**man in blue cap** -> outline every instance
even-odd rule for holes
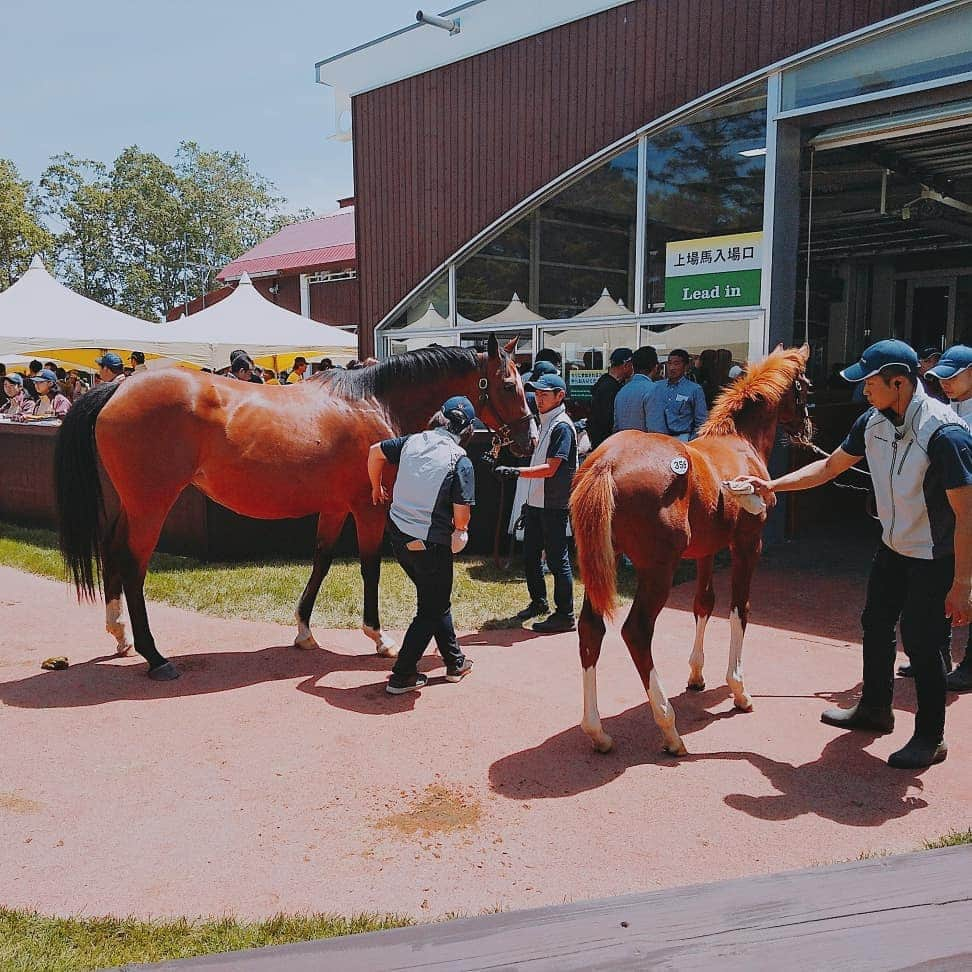
[[[528,481],[528,490],[523,510],[524,532],[524,556],[530,604],[515,617],[521,621],[545,614],[549,610],[540,557],[545,551],[547,565],[554,578],[555,612],[545,620],[534,624],[533,630],[544,634],[574,630],[576,626],[573,605],[573,580],[567,541],[570,489],[577,466],[577,442],[575,429],[565,409],[566,384],[560,376],[547,374],[531,380],[524,386],[535,392],[540,418],[540,436],[529,466],[521,467],[498,466],[495,471],[498,475],[514,478],[518,476]]]
[[[822,722],[841,728],[889,734],[895,725],[892,704],[897,624],[914,673],[917,702],[914,734],[908,743],[889,757],[889,766],[914,770],[945,760],[948,750],[944,739],[946,672],[940,648],[948,636],[948,618],[960,625],[972,619],[972,432],[949,407],[928,397],[920,385],[917,353],[899,340],[883,340],[867,348],[859,362],[841,372],[846,381],[862,382],[870,408],[856,420],[844,442],[830,456],[772,481],[747,476],[759,494],[807,489],[830,481],[866,456],[873,481],[883,538],[871,567],[863,616],[863,689],[859,703],[849,709],[833,708],[822,713]]]
[[[99,377],[102,382],[107,383],[122,381],[125,377],[124,370],[124,366],[121,357],[113,352],[108,352],[95,359],[95,364],[99,366]]]
[[[381,477],[387,462],[399,467],[389,512],[389,531],[393,549],[402,567],[417,589],[417,612],[408,629],[385,691],[396,696],[426,686],[427,677],[417,671],[417,664],[433,637],[446,667],[446,681],[459,682],[471,671],[473,664],[459,648],[451,612],[454,555],[466,547],[471,509],[475,502],[475,479],[473,466],[463,447],[472,434],[475,409],[467,397],[453,396],[433,416],[426,431],[385,440],[371,446],[368,458],[368,470],[375,506],[387,502],[388,496]]]
[[[926,373],[936,378],[942,391],[948,398],[953,411],[968,424],[972,427],[972,347],[965,345],[957,345],[948,349],[936,363]],[[972,625],[970,625],[964,659],[947,677],[946,686],[949,691],[964,692],[972,691]]]
[[[592,448],[596,448],[613,433],[614,421],[614,402],[621,388],[633,375],[633,352],[629,347],[619,347],[611,352],[608,371],[599,377],[591,392],[590,412],[587,424],[587,429]]]

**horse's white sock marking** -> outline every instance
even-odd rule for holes
[[[116,655],[125,656],[131,653],[133,646],[127,635],[126,626],[122,615],[121,598],[116,598],[106,602],[106,631],[117,640]]]
[[[311,650],[319,647],[308,624],[301,620],[299,616],[295,614],[295,619],[297,623],[298,632],[294,642],[295,646],[307,650]]]
[[[704,663],[704,639],[706,627],[710,616],[699,616],[696,620],[696,633],[692,652],[689,660],[690,672],[688,683],[689,687],[704,687],[703,667]]]
[[[742,661],[742,651],[745,632],[738,610],[734,609],[730,614],[730,644],[729,659],[726,679],[734,698],[735,706],[743,711],[748,711],[752,709],[752,701],[745,688]]]
[[[662,733],[665,740],[665,750],[674,755],[685,755],[687,751],[676,729],[676,718],[674,709],[667,697],[658,677],[657,670],[653,667],[650,674],[649,685],[649,698],[654,718]]]
[[[375,643],[377,654],[382,657],[395,658],[398,654],[398,647],[396,642],[381,631],[363,623],[362,628],[363,633]]]
[[[596,668],[592,666],[583,670],[584,712],[581,727],[591,740],[594,746],[599,752],[606,753],[613,747],[613,741],[609,735],[603,731],[598,710],[596,679]]]

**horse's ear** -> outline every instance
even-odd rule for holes
[[[504,345],[504,351],[508,354],[513,354],[517,348],[518,338],[515,337]]]
[[[487,343],[487,353],[490,358],[498,358],[499,354],[499,346],[495,334],[490,334]]]
[[[805,363],[809,360],[810,354],[810,347],[808,343],[804,343],[802,347],[799,349]]]
[[[784,350],[784,344],[780,341],[774,348],[772,353],[780,352]]]

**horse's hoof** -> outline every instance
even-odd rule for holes
[[[362,625],[361,631],[376,644],[376,652],[379,657],[390,658],[396,658],[398,655],[398,646],[393,640],[389,638],[379,629],[375,629],[368,625]]]
[[[150,668],[148,672],[148,677],[153,680],[160,681],[167,681],[174,680],[180,677],[180,672],[172,663],[168,661],[154,668]]]
[[[613,748],[613,739],[606,734],[601,739],[592,741],[595,751],[602,754],[608,754]]]
[[[677,744],[666,744],[664,747],[664,751],[673,756],[679,757],[688,755],[688,752],[684,744],[680,738]]]
[[[705,683],[703,679],[699,681],[695,682],[690,681],[687,685],[687,690],[692,691],[699,692],[704,691],[705,687]]]
[[[313,635],[309,635],[307,638],[301,639],[299,637],[295,639],[294,646],[300,649],[309,650],[319,649],[320,647]]]
[[[753,702],[748,698],[742,701],[738,700],[734,700],[734,707],[741,712],[748,713],[753,711]]]
[[[376,646],[376,652],[379,657],[388,658],[390,659],[398,657],[398,647],[393,641],[383,642]]]
[[[118,657],[126,657],[131,655],[133,650],[133,644],[121,644],[116,647],[115,656]]]

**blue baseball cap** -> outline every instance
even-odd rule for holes
[[[609,360],[611,366],[616,367],[627,363],[633,359],[633,352],[630,348],[624,347],[620,347],[613,350]]]
[[[540,376],[532,378],[524,387],[536,391],[561,391],[566,393],[566,385],[563,379],[557,374],[544,374]]]
[[[531,372],[531,378],[535,379],[545,375],[558,375],[559,371],[553,363],[543,360],[535,362]]]
[[[95,359],[95,365],[107,367],[113,370],[122,371],[124,366],[121,357],[113,352],[109,352]]]
[[[441,410],[454,429],[461,430],[473,422],[475,418],[475,410],[469,399],[463,396],[453,396],[443,403]]]
[[[940,379],[949,379],[962,372],[972,367],[972,347],[964,345],[957,345],[946,350],[938,362],[926,372]]]
[[[23,387],[24,381],[23,376],[19,373],[14,372],[6,374],[3,378],[4,381],[8,381],[18,386]]]
[[[886,339],[873,344],[865,350],[860,361],[841,371],[841,377],[850,382],[859,382],[878,374],[884,368],[895,365],[907,368],[912,375],[918,375],[918,356],[914,349],[902,340]]]
[[[33,381],[44,381],[53,383],[57,381],[57,374],[49,369],[43,369],[33,376]]]

